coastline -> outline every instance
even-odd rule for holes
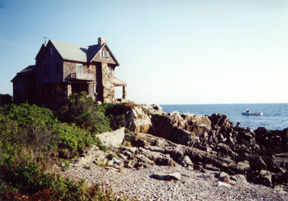
[[[285,146],[288,130],[274,131],[263,128],[256,130],[243,128],[239,125],[234,126],[224,114],[214,114],[210,116],[187,114],[182,114],[178,112],[164,113],[161,107],[156,105],[149,106],[145,105],[138,105],[126,114],[126,126],[130,131],[124,135],[122,145],[108,146],[113,157],[107,161],[107,154],[97,150],[89,150],[79,159],[73,161],[63,175],[77,179],[85,179],[88,183],[99,182],[110,187],[113,191],[130,199],[147,200],[196,200],[200,199],[211,200],[288,200],[287,170],[285,164],[288,164],[287,152]],[[156,179],[151,176],[159,172],[169,174],[176,172],[181,176],[176,179]],[[98,164],[108,164],[108,167],[102,167]],[[115,139],[115,133],[110,137]]]

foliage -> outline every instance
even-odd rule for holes
[[[97,183],[93,186],[89,187],[85,185],[84,181],[75,182],[68,178],[64,178],[60,176],[47,173],[43,173],[37,163],[33,162],[34,163],[23,163],[17,165],[12,163],[8,163],[0,167],[3,174],[0,175],[0,199],[13,200],[20,197],[24,197],[28,200],[115,200],[114,196],[112,195],[111,191],[101,189]]]
[[[110,125],[113,130],[117,129],[121,127],[124,127],[126,122],[126,118],[125,116],[127,112],[136,107],[136,104],[132,102],[127,102],[123,103],[118,103],[114,104],[112,103],[108,103],[102,104],[97,107],[99,111],[103,112],[105,115],[105,116],[110,118]]]
[[[69,125],[66,123],[62,123],[57,120],[51,110],[33,105],[25,104],[17,105],[13,104],[0,107],[0,153],[3,152],[3,157],[0,158],[0,162],[6,158],[13,158],[16,160],[21,160],[21,158],[27,160],[34,160],[42,151],[63,150],[63,151],[68,150],[69,152],[80,153],[84,151],[85,147],[95,144],[103,148],[102,144],[98,137],[94,134],[85,130],[81,129],[73,124]]]
[[[0,152],[2,156],[0,158],[0,165],[5,159],[16,160],[14,161],[30,160],[34,160],[41,157],[42,152],[49,150],[57,150],[58,137],[53,131],[53,126],[60,122],[56,119],[55,119],[52,111],[46,108],[38,107],[34,105],[23,104],[19,105],[11,104],[13,105],[5,105],[4,107],[0,107]]]
[[[125,126],[126,121],[125,116],[127,112],[136,107],[136,104],[132,102],[120,103],[115,104],[113,103],[95,104],[91,98],[87,96],[86,92],[80,92],[79,94],[75,93],[71,95],[69,100],[67,104],[61,108],[61,109],[58,113],[59,119],[63,122],[71,123],[75,123],[76,125],[89,131],[98,133],[105,132],[117,129],[121,127]]]
[[[69,100],[67,104],[60,109],[59,114],[59,119],[64,122],[70,123],[74,123],[78,126],[84,128],[89,131],[99,133],[109,131],[111,131],[110,122],[109,118],[106,117],[103,112],[101,112],[93,102],[91,98],[87,96],[86,92],[82,92],[78,94],[76,93],[75,93],[71,95]]]
[[[88,188],[83,182],[77,183],[52,174],[43,173],[49,160],[48,156],[52,153],[70,153],[70,157],[72,157],[71,153],[75,154],[83,152],[86,146],[90,146],[91,144],[95,144],[103,150],[107,149],[96,135],[73,124],[63,123],[57,120],[51,110],[34,105],[24,104],[17,105],[13,104],[0,107],[0,198],[5,200],[10,199],[12,200],[21,198],[31,200],[98,200],[112,200],[111,193],[105,192],[97,185]],[[64,165],[64,170],[69,165]]]
[[[11,104],[12,102],[12,96],[8,94],[0,94],[0,106],[7,104]]]

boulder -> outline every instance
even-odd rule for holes
[[[218,180],[217,186],[222,187],[231,188],[231,185],[227,183],[219,181]]]
[[[260,171],[254,171],[252,174],[252,178],[251,178],[253,182],[257,184],[261,184],[267,186],[272,186],[272,175],[270,171],[266,170],[262,170]]]
[[[206,170],[215,171],[219,172],[220,170],[220,169],[216,167],[211,164],[205,164],[205,167],[204,167]]]
[[[187,156],[183,156],[179,158],[177,162],[179,162],[177,163],[184,167],[193,167],[194,164],[193,163],[189,157]]]
[[[252,156],[250,160],[250,166],[252,170],[258,170],[267,169],[267,165],[266,164],[262,158],[263,157],[259,156],[255,155],[257,156]]]
[[[199,115],[193,114],[183,114],[184,123],[183,128],[184,129],[188,131],[192,131],[198,136],[202,134],[211,130],[211,122],[208,116]]]
[[[193,135],[191,132],[185,130],[180,127],[176,126],[180,123],[176,120],[176,117],[174,118],[167,116],[153,115],[151,119],[153,125],[154,131],[156,136],[164,138],[173,142],[176,143],[184,145],[188,145],[192,143]]]
[[[107,161],[108,161],[106,157],[107,155],[108,154],[98,148],[97,146],[93,145],[92,146],[88,148],[83,152],[79,158],[71,160],[72,163],[80,165],[88,165],[92,163],[92,162],[94,163],[103,165],[107,163]]]
[[[137,132],[147,133],[148,131],[152,126],[151,120],[147,114],[139,107],[135,107],[135,108],[130,110],[126,115],[126,120],[125,127],[132,131]]]
[[[124,167],[129,168],[134,168],[138,169],[142,168],[146,168],[150,166],[154,166],[155,164],[154,162],[149,159],[145,156],[141,154],[138,154],[134,156],[132,160],[126,160],[124,163]]]
[[[209,116],[210,121],[211,119],[211,123],[214,128],[217,127],[233,127],[233,122],[231,122],[228,120],[226,115],[218,113],[216,113],[212,114],[211,116]]]
[[[219,181],[229,183],[230,181],[230,175],[229,174],[225,172],[221,172],[219,175],[218,181],[219,179]]]
[[[140,154],[145,156],[146,157],[150,160],[152,161],[157,165],[164,165],[168,166],[175,165],[175,163],[170,157],[170,155],[157,152],[152,152],[152,151],[141,148],[139,148],[136,153],[136,154]]]
[[[237,163],[237,169],[238,173],[244,173],[250,170],[250,166],[249,161],[248,161],[244,160],[246,161],[241,161]]]
[[[107,132],[103,133],[97,135],[105,146],[119,147],[122,143],[124,138],[125,132],[124,127],[123,127],[119,129],[111,132]]]
[[[157,172],[153,174],[149,177],[161,180],[181,180],[181,174],[179,172],[165,173],[161,172]]]

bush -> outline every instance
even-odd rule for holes
[[[136,107],[136,104],[131,102],[128,102],[124,103],[119,103],[115,104],[111,103],[102,104],[98,106],[98,110],[104,113],[106,117],[109,117],[110,121],[110,125],[113,130],[117,129],[121,127],[124,127],[126,123],[126,113],[135,107]]]
[[[8,94],[0,94],[0,106],[6,105],[7,104],[11,104],[12,102],[12,96]]]
[[[56,134],[52,132],[55,125],[59,124],[59,120],[55,119],[52,111],[46,108],[38,107],[34,105],[23,104],[19,105],[11,104],[13,105],[5,105],[4,107],[0,107],[0,152],[3,154],[0,158],[0,163],[9,158],[11,160],[19,161],[28,160],[36,160],[40,156],[42,151],[53,150],[57,150],[57,145],[58,139]]]
[[[0,166],[1,170],[0,181],[0,199],[3,200],[19,200],[19,196],[28,200],[116,200],[110,191],[102,189],[100,187],[97,183],[89,188],[83,181],[75,182],[68,178],[64,178],[58,175],[48,174],[43,173],[41,169],[37,163],[33,162],[34,163],[23,163],[18,165],[11,163],[7,163],[4,165]]]
[[[94,134],[86,130],[81,129],[74,124],[60,123],[54,116],[53,112],[46,108],[42,108],[35,105],[24,104],[18,105],[13,104],[0,107],[0,151],[1,155],[0,159],[0,163],[7,159],[17,161],[29,160],[33,161],[40,157],[43,153],[50,151],[61,150],[66,149],[70,152],[75,154],[83,152],[86,147],[95,144],[102,149],[105,149],[98,137]]]
[[[109,118],[106,117],[103,112],[101,112],[93,102],[93,100],[87,96],[86,92],[82,92],[79,94],[76,93],[71,95],[69,100],[67,104],[61,108],[61,109],[58,113],[59,119],[64,122],[70,123],[74,123],[78,126],[84,128],[89,131],[99,133],[109,131],[111,131],[110,122]]]
[[[92,144],[96,144],[99,148],[103,150],[107,149],[101,142],[96,135],[86,130],[80,128],[73,124],[62,123],[55,118],[53,112],[46,108],[39,107],[35,105],[23,104],[17,105],[13,104],[0,107],[0,199],[6,200],[9,199],[13,200],[21,197],[30,200],[90,200],[94,199],[108,200],[112,199],[111,194],[103,192],[98,185],[88,188],[83,182],[77,183],[52,174],[44,174],[43,171],[46,167],[46,163],[49,152],[53,152],[57,151],[65,153],[72,153],[83,152],[86,146],[90,146]]]

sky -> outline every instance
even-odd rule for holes
[[[75,0],[0,0],[0,94],[12,94],[12,78],[20,71],[29,65],[35,64],[35,58],[45,38],[86,46],[96,44],[98,37],[105,37],[110,48],[121,65],[115,69],[115,76],[127,83],[128,99],[137,103],[176,104],[267,103],[288,103],[288,0],[142,0],[87,0],[83,1]],[[119,88],[116,95],[119,96]]]

